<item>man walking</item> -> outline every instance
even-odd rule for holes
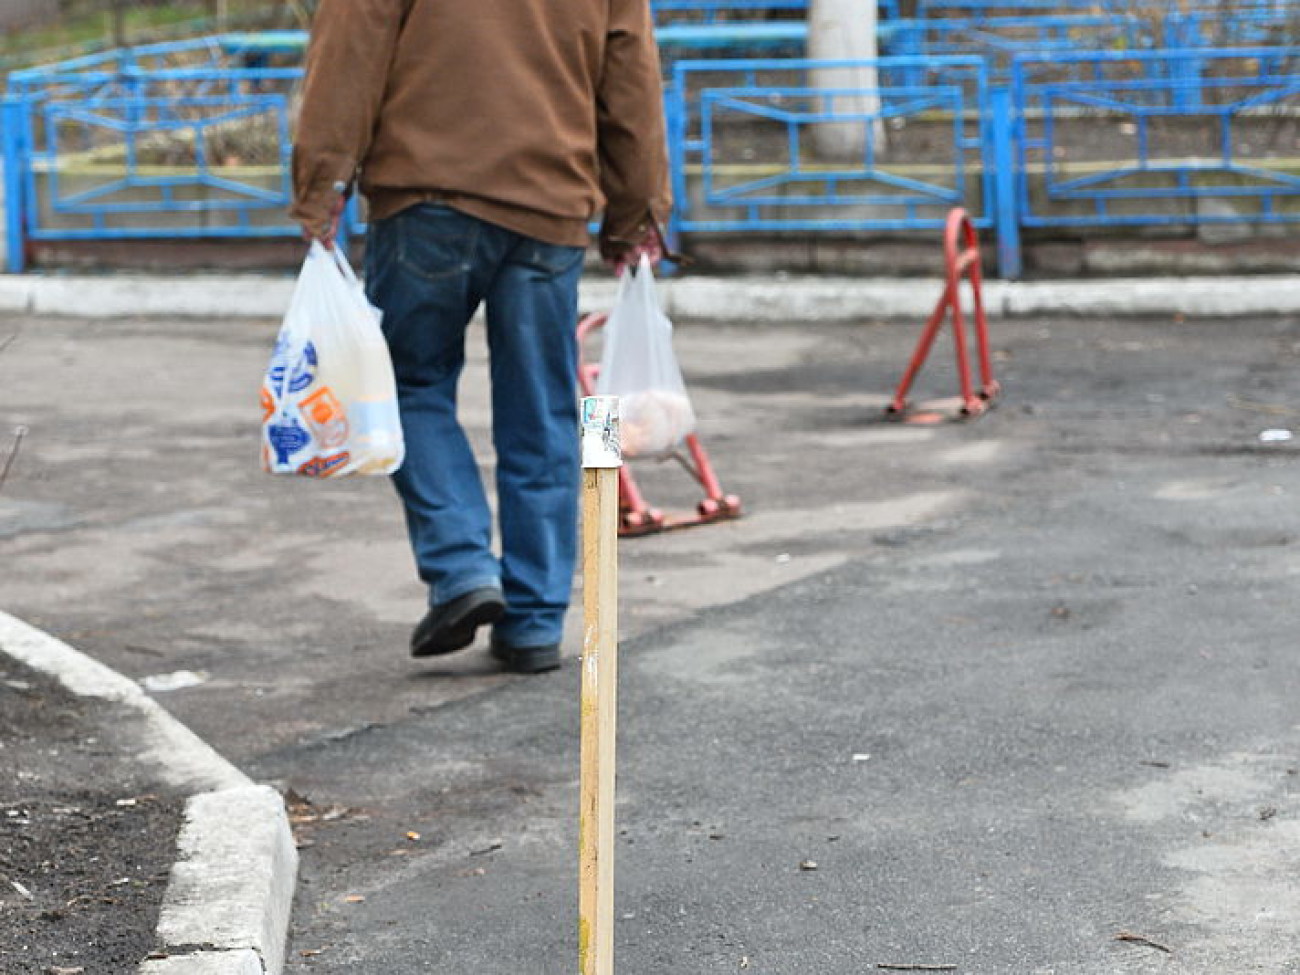
[[[418,657],[450,653],[472,644],[478,626],[493,624],[492,653],[509,671],[532,673],[557,668],[576,555],[579,468],[576,390],[577,289],[590,222],[603,209],[600,248],[605,259],[617,265],[660,252],[659,222],[669,205],[659,62],[647,0],[321,0],[315,16],[294,149],[294,215],[309,236],[331,243],[344,194],[356,183],[370,206],[365,268],[368,297],[384,312],[383,327],[392,353],[407,444],[405,463],[395,477],[420,578],[428,585],[430,608],[413,633],[410,652]],[[465,326],[484,303],[489,347],[501,556],[492,554],[492,518],[475,458],[456,414],[456,388],[464,363]]]

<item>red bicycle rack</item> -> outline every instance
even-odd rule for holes
[[[948,215],[945,234],[946,287],[922,334],[916,350],[887,410],[887,414],[913,422],[935,422],[935,414],[907,415],[906,395],[929,353],[947,315],[951,310],[961,402],[960,417],[973,418],[985,413],[1002,390],[994,378],[989,348],[987,323],[983,304],[981,263],[977,236],[966,210],[955,207]],[[982,386],[977,393],[973,388],[960,288],[963,276],[969,280],[972,292],[976,340]]]
[[[671,515],[649,505],[640,491],[628,465],[624,464],[618,471],[620,517],[619,532],[620,536],[632,536],[682,528],[740,517],[741,501],[737,496],[724,493],[713,470],[706,451],[696,435],[691,433],[684,440],[689,459],[676,450],[672,455],[703,489],[705,497],[697,503],[695,515]],[[608,315],[604,313],[588,314],[578,323],[577,336],[579,353],[578,376],[583,396],[594,396],[599,366],[582,360],[583,342],[592,331],[605,325]]]

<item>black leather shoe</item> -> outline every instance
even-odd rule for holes
[[[492,656],[503,664],[504,669],[512,673],[535,674],[556,669],[561,666],[560,643],[529,646],[512,646],[494,637],[491,643],[490,651]]]
[[[410,650],[414,658],[448,654],[472,644],[477,627],[497,621],[504,614],[505,604],[501,591],[495,587],[483,587],[468,592],[447,602],[431,608],[413,631]]]

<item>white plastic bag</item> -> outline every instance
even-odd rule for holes
[[[399,467],[405,454],[391,359],[380,326],[380,312],[370,305],[343,253],[313,241],[299,276],[262,384],[262,465],[269,473],[324,477],[352,474],[390,474]]]
[[[661,309],[655,292],[654,277],[648,258],[643,256],[636,272],[626,268],[621,277],[615,305],[605,325],[605,339],[597,382],[597,394],[620,397],[620,430],[623,453],[628,456],[653,456],[670,452],[695,428],[695,416],[672,345],[672,324]]]

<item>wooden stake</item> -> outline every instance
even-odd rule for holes
[[[617,552],[619,446],[618,441],[618,400],[611,397],[590,397],[583,400],[583,544],[584,640],[581,670],[580,774],[579,975],[613,975],[614,818],[617,685]]]

